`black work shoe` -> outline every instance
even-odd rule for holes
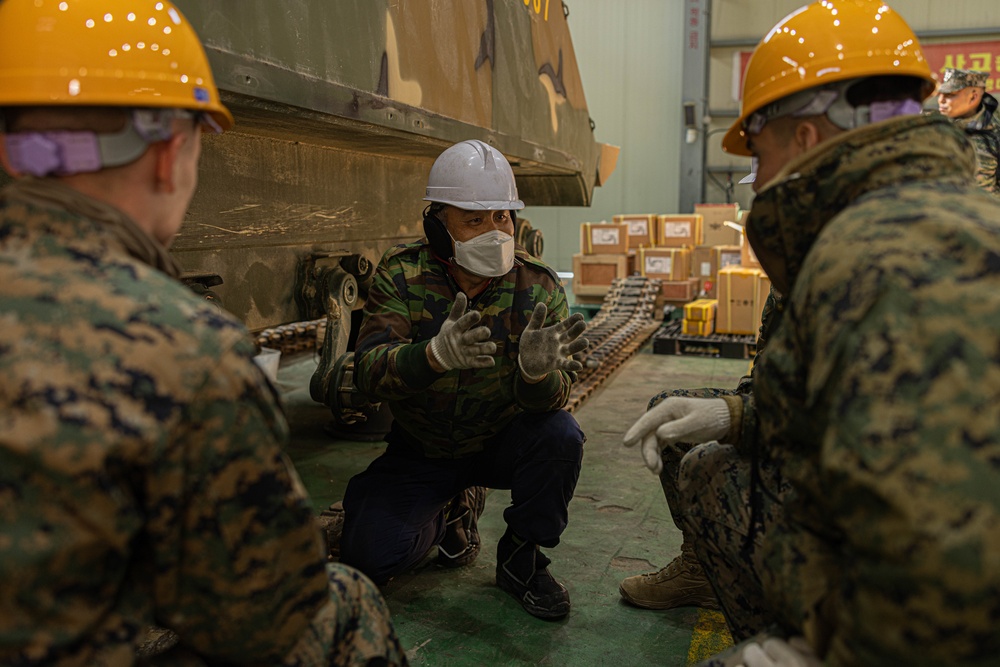
[[[570,601],[567,589],[548,572],[547,568],[551,561],[533,544],[523,541],[516,537],[508,530],[498,544],[496,579],[498,587],[513,596],[530,615],[545,619],[560,619],[570,612]]]
[[[456,568],[471,564],[478,556],[481,549],[481,544],[477,527],[477,521],[485,505],[487,488],[483,487],[470,487],[462,492],[452,500],[448,510],[445,535],[438,547],[437,563],[443,567]]]

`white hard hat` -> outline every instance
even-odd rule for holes
[[[520,210],[525,206],[518,196],[513,172],[506,158],[492,146],[477,140],[467,140],[449,147],[437,158],[431,169],[426,190],[425,201],[444,203],[466,210]]]

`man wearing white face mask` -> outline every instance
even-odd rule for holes
[[[441,566],[454,567],[470,564],[481,550],[476,521],[484,505],[486,488],[510,489],[512,502],[503,513],[508,528],[497,545],[496,584],[516,598],[530,615],[552,619],[564,617],[570,610],[569,593],[548,571],[549,560],[538,547],[555,548],[568,521],[568,508],[579,474],[585,437],[573,417],[564,410],[575,372],[582,366],[571,356],[587,347],[582,316],[569,317],[565,294],[554,271],[514,244],[514,211],[522,208],[509,162],[495,149],[480,141],[462,141],[443,152],[432,167],[426,192],[425,240],[391,249],[382,257],[370,291],[357,344],[355,381],[360,391],[390,404],[394,418],[386,452],[350,482],[344,499],[345,519],[340,559],[361,569],[380,585],[416,564],[436,545]]]

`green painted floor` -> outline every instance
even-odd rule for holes
[[[658,481],[642,464],[639,453],[621,446],[622,434],[643,411],[649,398],[664,388],[733,387],[748,368],[748,361],[653,355],[648,344],[575,412],[588,438],[581,476],[570,509],[570,523],[559,546],[547,551],[553,562],[549,570],[569,588],[573,612],[564,620],[549,623],[530,616],[494,584],[495,542],[503,532],[502,510],[510,501],[508,491],[491,491],[479,527],[485,548],[476,562],[461,570],[443,570],[427,564],[390,582],[384,590],[398,632],[414,665],[433,667],[451,665],[690,665],[730,643],[721,614],[689,608],[656,612],[634,608],[620,601],[617,584],[625,576],[658,569],[679,553],[680,533],[671,521]],[[318,510],[341,498],[348,480],[382,451],[382,444],[333,439],[327,432],[328,409],[311,401],[306,387],[316,360],[308,356],[284,361],[278,377],[292,429],[290,454]]]

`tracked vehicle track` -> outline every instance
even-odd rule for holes
[[[655,310],[655,303],[661,281],[635,276],[624,279],[616,279],[612,284],[600,310],[589,323],[586,334],[591,344],[583,356],[584,369],[578,373],[578,378],[573,387],[566,409],[572,413],[623,363],[634,354],[657,330],[661,323]],[[326,319],[319,319],[288,324],[258,332],[255,339],[260,346],[281,350],[283,356],[316,349],[317,340],[322,340]]]
[[[578,378],[573,387],[566,409],[571,412],[577,409],[618,367],[634,354],[658,329],[660,323],[655,307],[656,298],[660,288],[660,281],[637,276],[624,279],[615,279],[607,294],[600,310],[591,321],[585,334],[591,344],[583,357],[584,369],[578,373]]]

